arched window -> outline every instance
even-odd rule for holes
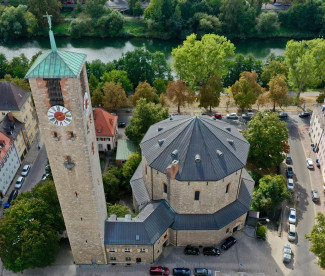
[[[168,194],[167,193],[168,191],[167,184],[165,183],[163,183],[163,189],[164,193]]]
[[[200,195],[200,191],[195,191],[195,201],[199,201]]]
[[[229,190],[231,183],[228,183],[226,186],[226,193],[230,192],[229,191]]]

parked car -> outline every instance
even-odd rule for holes
[[[277,6],[282,6],[282,4],[280,3],[275,3],[272,5]]]
[[[286,164],[292,164],[292,158],[289,156],[287,156],[286,159]]]
[[[5,202],[3,206],[3,208],[4,210],[10,208],[10,204],[7,202]]]
[[[293,178],[293,168],[290,166],[288,166],[287,169],[286,173],[287,171],[287,177],[289,178]]]
[[[279,114],[279,118],[282,119],[287,119],[288,115],[286,112],[280,112]]]
[[[314,190],[311,190],[312,201],[316,202],[320,202],[319,201],[320,198],[317,190],[313,189]]]
[[[221,247],[222,247],[222,249],[226,250],[228,249],[236,243],[238,241],[233,237],[231,236],[227,238],[224,242]]]
[[[242,114],[242,119],[247,120],[251,120],[251,119],[254,115],[255,114],[251,112],[247,112],[247,113]]]
[[[118,126],[119,128],[123,128],[126,127],[126,123],[124,122],[118,122]]]
[[[21,175],[25,177],[26,176],[27,176],[30,170],[31,166],[29,165],[25,165],[23,168],[22,173],[21,171]]]
[[[220,249],[213,247],[204,247],[203,250],[203,255],[210,255],[219,256],[221,252],[220,253]]]
[[[293,191],[294,187],[294,183],[292,178],[288,178],[287,181],[287,188],[292,191]]]
[[[285,243],[283,253],[283,262],[286,263],[290,263],[292,258],[292,254],[291,245],[287,243]]]
[[[214,118],[218,119],[222,119],[222,114],[218,113],[216,113],[212,116],[214,116]]]
[[[169,275],[169,269],[167,267],[161,266],[152,266],[154,267],[150,267],[150,275]]]
[[[309,169],[313,169],[314,168],[313,161],[311,158],[307,158],[306,160],[307,168]]]
[[[295,241],[296,237],[296,232],[295,225],[293,224],[289,224],[288,233],[288,240],[292,242]]]
[[[212,274],[211,270],[204,268],[195,268],[194,271],[194,275],[197,276],[211,276]]]
[[[19,191],[15,189],[16,190],[13,190],[10,194],[8,198],[8,201],[7,201],[9,204],[14,200],[17,198]]]
[[[310,112],[305,111],[298,114],[300,115],[297,115],[301,118],[309,117],[310,116]]]
[[[190,276],[191,274],[191,270],[188,268],[174,268],[173,271],[173,275],[176,276]]]
[[[48,177],[50,174],[48,173],[46,173],[42,175],[41,181],[44,182],[45,182],[45,181]]]
[[[291,224],[295,224],[296,222],[296,209],[292,208],[290,208],[289,215],[289,223]]]
[[[285,152],[288,153],[290,152],[290,147],[288,142],[285,142]]]
[[[238,119],[238,115],[235,113],[230,113],[229,114],[228,113],[226,117],[228,118],[226,119]]]
[[[20,189],[22,186],[24,182],[24,177],[20,176],[19,178],[18,176],[17,182],[16,180],[15,187],[16,189]]]
[[[187,245],[184,250],[184,253],[187,255],[199,255],[200,251],[199,248],[191,246],[192,245]]]

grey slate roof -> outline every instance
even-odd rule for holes
[[[245,166],[248,154],[249,144],[237,129],[233,126],[219,120],[213,120],[206,116],[193,116],[185,115],[183,116],[175,116],[172,120],[168,119],[160,122],[151,126],[140,144],[143,153],[150,167],[164,173],[173,160],[171,154],[174,150],[178,150],[179,170],[176,179],[180,181],[217,181],[234,172],[239,170]],[[200,156],[201,162],[195,162],[195,157],[197,154]],[[223,156],[218,155],[217,150],[222,152]]]
[[[29,92],[13,84],[8,81],[0,81],[0,110],[15,111],[19,111],[22,106],[31,94],[31,92]]]
[[[24,127],[25,124],[19,121],[15,118],[14,119],[14,123],[10,122],[9,118],[7,113],[6,115],[2,121],[0,123],[0,131],[7,135],[10,138],[14,140],[16,140],[17,137],[21,131]]]
[[[137,169],[132,177],[130,181],[131,189],[132,187],[133,194],[135,198],[137,203],[140,210],[149,202],[150,202],[150,198],[144,182],[142,176],[143,176],[142,171],[142,163],[141,161]]]
[[[152,202],[146,206],[138,216],[133,221],[129,222],[121,222],[105,221],[105,231],[104,244],[124,244],[128,245],[143,244],[154,244],[157,240],[169,227],[172,224],[174,215],[172,209],[168,206],[167,201],[160,201]],[[138,234],[138,240],[135,238]]]
[[[105,244],[119,244],[123,245],[148,244],[152,244],[170,227],[175,230],[219,230],[249,211],[254,186],[254,182],[245,169],[242,172],[242,178],[241,185],[237,200],[223,208],[214,214],[197,214],[193,215],[177,214],[169,205],[165,200],[148,203],[146,206],[132,222],[119,222],[105,221]],[[136,240],[136,235],[139,235],[139,240]]]

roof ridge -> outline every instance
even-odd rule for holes
[[[55,52],[60,58],[61,60],[62,58],[63,63],[67,66],[72,73],[72,74],[76,76],[73,69],[71,68],[70,68],[69,64],[65,62],[64,58],[60,55],[60,53],[65,52],[72,53],[68,51],[64,51],[58,50],[59,51]]]

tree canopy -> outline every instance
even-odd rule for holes
[[[286,148],[285,142],[289,141],[288,140],[288,129],[285,122],[280,121],[278,113],[273,113],[267,114],[257,113],[253,118],[248,124],[248,129],[243,132],[244,136],[250,144],[250,149],[248,159],[255,165],[259,168],[267,168],[274,167],[278,165],[283,161],[285,157],[284,153]]]
[[[150,84],[145,81],[146,82],[139,82],[134,94],[130,96],[130,100],[134,106],[137,102],[140,98],[144,98],[147,102],[152,102],[157,103],[158,101],[158,97],[156,89],[150,85]]]
[[[180,113],[180,107],[182,107],[193,102],[194,102],[195,98],[196,98],[194,93],[187,87],[186,83],[185,83],[180,80],[176,80],[178,81],[169,81],[166,93],[167,91],[167,96],[169,100],[177,106],[178,113]]]
[[[49,265],[54,262],[54,258],[59,249],[58,243],[60,239],[59,235],[65,228],[63,218],[56,191],[53,181],[48,180],[44,183],[40,182],[31,191],[20,194],[17,199],[12,202],[12,206],[7,210],[0,222],[0,256],[5,268],[14,272],[19,272],[29,268],[44,267]]]
[[[129,79],[127,75],[127,73],[128,72],[124,71],[113,70],[109,72],[105,72],[103,75],[102,80],[103,83],[112,81],[116,83],[120,83],[125,91],[129,91],[133,90],[133,86]]]
[[[306,234],[306,237],[311,243],[310,251],[314,253],[318,258],[317,262],[320,267],[324,269],[325,267],[325,216],[322,212],[318,212],[316,218],[317,222],[313,227],[313,228],[310,234]]]
[[[142,158],[141,159],[141,155],[138,153],[132,153],[128,158],[126,162],[124,163],[122,171],[123,177],[124,177],[126,182],[129,183],[132,177],[140,163]]]
[[[272,78],[279,74],[281,74],[287,77],[288,73],[288,69],[285,63],[276,60],[272,60],[264,69],[262,74],[261,75],[264,85],[267,85],[271,79]]]
[[[129,139],[135,143],[135,145],[139,145],[142,139],[147,131],[151,125],[168,118],[168,108],[163,108],[160,104],[148,103],[142,98],[138,100],[133,116],[131,117],[130,124],[125,128],[125,133]]]
[[[260,15],[256,28],[259,34],[263,34],[264,35],[269,34],[275,32],[279,29],[280,25],[278,19],[278,15],[273,11],[269,11],[271,12],[264,12]]]
[[[179,78],[187,83],[190,88],[194,89],[198,86],[206,83],[209,78],[214,75],[225,76],[228,71],[225,61],[225,59],[234,55],[235,46],[228,40],[224,37],[213,34],[204,35],[201,40],[196,40],[197,36],[195,34],[191,34],[183,43],[183,44],[172,50],[173,62],[173,66]]]
[[[200,89],[198,98],[199,102],[199,107],[209,108],[210,112],[212,111],[212,107],[216,107],[219,105],[220,101],[220,94],[223,90],[223,85],[221,80],[219,76],[218,75],[214,75],[209,78],[206,84],[206,85],[201,86]]]
[[[103,101],[104,105],[106,108],[110,108],[115,110],[127,104],[127,99],[126,94],[120,83],[108,82],[106,82],[103,87],[104,94]]]
[[[259,182],[258,188],[254,190],[252,198],[252,206],[254,210],[260,211],[264,214],[270,214],[270,212],[275,210],[285,199],[290,199],[291,195],[286,186],[286,181],[282,175],[277,175],[273,176],[269,175],[266,175],[260,179]]]
[[[268,97],[272,102],[273,104],[273,111],[275,111],[276,104],[280,107],[284,106],[288,106],[290,103],[290,98],[288,92],[288,88],[286,78],[284,75],[280,74],[273,77],[270,81],[268,85],[269,86]]]
[[[61,2],[56,0],[28,0],[29,4],[29,12],[31,12],[35,17],[37,19],[38,27],[48,29],[48,25],[47,18],[43,16],[47,13],[52,16],[51,18],[53,26],[60,23],[62,19],[61,12]]]

